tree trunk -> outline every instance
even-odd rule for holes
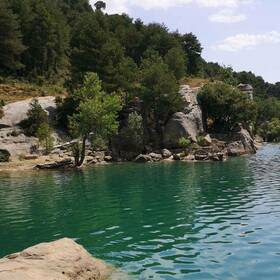
[[[77,163],[77,167],[79,167],[83,165],[85,159],[86,149],[86,142],[87,138],[85,135],[82,140],[82,145],[80,154],[80,158]]]

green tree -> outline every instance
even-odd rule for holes
[[[168,67],[163,60],[158,54],[154,53],[150,57],[143,60],[141,65],[140,82],[140,95],[143,101],[144,115],[144,122],[145,128],[149,130],[150,126],[149,124],[151,120],[154,125],[155,123],[155,129],[159,138],[159,143],[157,144],[161,145],[163,128],[170,116],[175,112],[179,111],[181,104],[181,98],[179,92],[179,86],[174,75],[170,72]],[[153,142],[157,142],[157,139],[152,139]],[[151,138],[158,138],[154,136]]]
[[[48,123],[42,123],[38,128],[36,135],[38,137],[40,144],[44,146],[46,155],[47,154],[49,154],[53,148],[54,140],[53,136],[52,135],[53,130],[52,129]]]
[[[119,136],[120,136],[122,147],[120,148],[124,149],[129,152],[134,152],[138,153],[142,152],[143,148],[144,140],[144,136],[143,119],[141,115],[136,112],[133,112],[129,114],[129,115],[126,126],[122,129]]]
[[[169,50],[164,59],[169,68],[173,73],[177,80],[179,80],[184,77],[184,76],[186,73],[186,60],[187,62],[186,56],[182,49],[183,48],[173,48]]]
[[[198,74],[199,70],[200,70],[202,61],[201,56],[202,49],[201,45],[199,41],[195,35],[191,33],[188,33],[182,36],[182,45],[188,59],[187,64],[187,70],[189,74],[194,74],[192,75]]]
[[[255,102],[249,99],[247,95],[241,92],[235,88],[222,82],[216,82],[207,84],[200,90],[198,97],[200,104],[202,109],[203,115],[207,129],[212,129],[219,132],[224,131],[231,131],[240,123],[246,126],[246,127],[255,122],[256,118],[257,110]],[[207,122],[211,119],[212,126],[210,127]]]
[[[23,65],[21,62],[20,57],[25,48],[22,43],[22,35],[20,30],[20,26],[16,16],[8,5],[6,0],[1,0],[0,3],[0,63],[0,74],[6,74],[15,73],[15,71],[23,67]]]
[[[30,108],[27,113],[27,119],[24,120],[21,124],[21,126],[25,129],[25,133],[30,136],[36,136],[40,126],[46,123],[48,123],[48,115],[44,109],[43,109],[38,100],[39,99],[33,99],[30,104]]]
[[[280,119],[274,118],[272,120],[268,122],[265,126],[265,132],[267,141],[272,142],[279,142],[280,140]]]
[[[95,139],[101,138],[108,141],[108,138],[118,131],[118,123],[117,119],[118,113],[121,109],[121,101],[118,95],[109,95],[102,91],[101,83],[96,73],[90,73],[85,76],[83,87],[76,93],[78,98],[82,98],[83,101],[79,104],[78,112],[73,115],[69,120],[69,126],[72,136],[80,140],[82,145],[76,144],[74,148],[75,165],[80,167],[83,163],[85,158],[86,146],[87,140],[95,141]]]
[[[69,48],[69,29],[63,16],[55,1],[39,0],[28,0],[27,3],[28,8],[28,13],[23,13],[21,19],[22,23],[23,41],[27,48],[23,55],[23,62],[25,66],[24,75],[30,79],[39,80],[47,79],[49,81],[58,82],[59,78],[63,78],[67,75],[68,61],[67,53]]]

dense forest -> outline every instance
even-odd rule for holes
[[[143,126],[144,134],[156,145],[161,145],[162,127],[173,113],[180,110],[180,97],[178,93],[180,82],[189,77],[200,77],[215,85],[204,88],[203,94],[212,93],[212,98],[201,98],[203,107],[216,112],[215,106],[228,105],[227,102],[233,102],[239,110],[232,110],[232,115],[237,114],[236,121],[242,122],[244,118],[254,124],[254,132],[261,134],[268,140],[278,139],[280,135],[280,83],[271,84],[250,72],[235,72],[232,68],[205,61],[202,56],[203,49],[197,37],[191,33],[182,34],[169,31],[165,25],[156,23],[145,24],[139,19],[134,20],[127,15],[109,15],[104,12],[106,2],[98,1],[93,8],[87,0],[0,0],[0,74],[2,78],[11,77],[40,85],[47,84],[59,84],[66,88],[69,94],[64,100],[58,100],[59,110],[59,125],[69,129],[69,131],[78,130],[74,118],[83,117],[79,109],[85,100],[98,102],[98,97],[86,96],[83,90],[95,91],[116,99],[107,101],[113,108],[113,116],[119,109],[117,98],[124,107],[140,97],[144,109],[137,116],[131,117],[131,126]],[[253,85],[255,99],[254,104],[242,105],[245,101],[231,88],[241,83]],[[234,125],[226,123],[222,129],[231,129]],[[91,110],[84,108],[86,115]],[[224,84],[214,84],[217,80]],[[154,126],[151,131],[151,118]],[[110,112],[110,107],[103,112]],[[218,98],[224,102],[216,102]],[[112,122],[108,125],[115,126]]]

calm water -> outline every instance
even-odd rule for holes
[[[79,172],[5,173],[0,175],[0,256],[17,251],[39,242],[54,240],[65,236],[73,238],[83,245],[95,256],[103,259],[130,273],[132,279],[196,279],[201,280],[250,279],[280,279],[280,146],[267,145],[254,157],[233,159],[225,163],[179,163],[135,165],[129,164],[98,167]]]

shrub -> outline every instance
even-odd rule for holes
[[[143,120],[141,114],[140,116],[137,112],[133,112],[129,114],[128,121],[126,127],[123,128],[119,136],[122,143],[122,148],[125,148],[126,151],[133,152],[142,152],[143,148],[144,137]]]
[[[53,148],[54,140],[54,139],[52,136],[52,130],[50,126],[46,123],[44,123],[40,125],[36,134],[36,135],[39,139],[40,144],[44,146],[46,155],[47,154],[49,154]]]
[[[24,120],[21,124],[21,125],[24,129],[26,134],[30,136],[36,136],[37,133],[39,128],[42,124],[44,124],[48,123],[48,116],[46,112],[44,110],[39,103],[38,99],[33,99],[31,103],[30,104],[30,108],[27,113],[27,119]]]
[[[204,137],[202,136],[198,136],[197,139],[197,143],[198,145],[203,146],[204,142]]]
[[[191,145],[191,141],[190,140],[185,138],[186,137],[182,137],[180,138],[178,143],[180,147],[185,149],[189,147]]]

